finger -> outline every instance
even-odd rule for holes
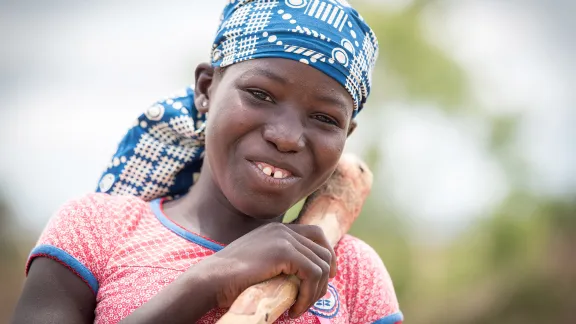
[[[303,254],[295,250],[289,257],[290,259],[290,269],[287,269],[289,273],[297,276],[301,281],[296,301],[290,309],[289,314],[292,318],[295,318],[306,312],[315,301],[314,299],[317,295],[318,287],[322,277],[322,269]]]
[[[296,233],[295,236],[290,237],[289,239],[292,245],[296,249],[315,264],[320,267],[322,274],[321,279],[319,280],[315,295],[307,309],[311,307],[322,297],[326,294],[327,286],[329,280],[330,270],[330,263],[331,254],[324,248],[304,237]],[[318,251],[314,253],[313,248]]]
[[[295,225],[286,226],[291,230],[291,234],[299,240],[303,244],[307,246],[312,250],[319,256],[325,260],[330,264],[330,272],[329,277],[332,278],[336,276],[337,272],[337,258],[334,249],[330,244],[327,239],[322,229],[318,226],[311,225],[293,224]],[[326,258],[326,253],[320,249],[318,249],[318,246],[312,247],[310,243],[302,240],[302,236],[322,247],[327,250],[330,254],[330,258]],[[293,235],[298,234],[300,235]]]
[[[314,303],[315,303],[326,295],[328,288],[329,278],[330,277],[326,276],[322,278],[322,281],[319,286],[319,294],[315,299]],[[313,303],[310,307],[314,306],[314,304]]]

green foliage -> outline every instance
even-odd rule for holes
[[[289,210],[288,211],[285,215],[283,221],[284,223],[288,223],[292,222],[297,219],[299,213],[302,208],[303,204],[304,206],[305,199],[301,201],[300,201]]]
[[[437,103],[440,107],[452,110],[459,108],[466,101],[467,85],[467,80],[464,72],[461,67],[440,48],[431,42],[424,33],[424,26],[420,16],[426,4],[414,1],[408,8],[399,12],[388,12],[379,7],[361,8],[360,11],[365,13],[364,17],[370,24],[378,37],[380,48],[377,75],[380,84],[390,85],[383,90],[386,99],[397,99],[421,101]],[[380,89],[374,90],[376,96],[380,95]]]

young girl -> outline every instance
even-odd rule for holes
[[[27,280],[14,317],[13,323],[214,323],[245,288],[283,273],[296,275],[302,280],[297,301],[277,323],[400,323],[402,318],[389,274],[375,251],[359,239],[346,235],[333,250],[318,227],[281,223],[282,217],[289,208],[321,186],[333,172],[342,153],[346,139],[355,127],[354,117],[362,109],[370,90],[370,78],[377,54],[377,42],[374,34],[355,10],[343,0],[230,0],[224,10],[221,23],[211,53],[211,64],[200,64],[196,69],[194,86],[149,108],[137,121],[122,141],[108,169],[101,178],[97,193],[66,203],[50,221],[32,252],[27,265]]]

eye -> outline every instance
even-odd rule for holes
[[[326,115],[320,114],[318,115],[314,115],[313,118],[314,118],[321,122],[332,125],[336,126],[340,126],[339,125],[338,121],[333,118]]]
[[[272,102],[272,103],[274,102],[270,95],[263,91],[254,89],[248,89],[247,91],[253,96],[257,99],[264,101]]]

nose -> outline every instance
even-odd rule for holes
[[[268,142],[275,146],[278,151],[285,153],[296,153],[301,151],[305,148],[304,130],[302,122],[296,113],[284,113],[271,119],[263,128],[263,138]]]

